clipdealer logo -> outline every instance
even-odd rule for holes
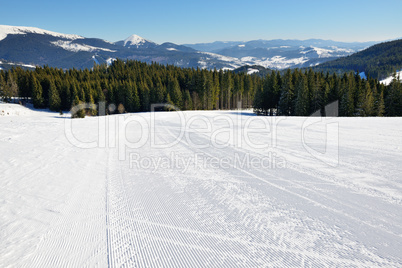
[[[171,149],[178,144],[182,143],[189,148],[202,150],[207,148],[222,149],[230,147],[239,148],[245,148],[269,154],[271,149],[278,147],[278,130],[281,123],[287,121],[290,117],[272,116],[244,116],[240,110],[212,117],[208,117],[201,114],[194,114],[187,116],[175,106],[164,104],[152,104],[150,113],[121,114],[113,116],[106,116],[106,109],[104,101],[98,105],[99,116],[95,119],[97,123],[97,131],[95,140],[88,141],[77,135],[80,131],[75,131],[73,121],[81,119],[65,118],[65,136],[72,145],[82,149],[103,148],[117,148],[119,160],[123,161],[127,160],[127,154],[146,146],[151,149]],[[319,111],[304,119],[300,128],[300,141],[307,154],[332,167],[336,167],[339,162],[339,122],[334,118],[338,116],[338,101],[325,107],[326,117],[321,117]],[[200,159],[207,159],[205,166],[225,168],[225,161],[232,162],[232,166],[241,167],[239,163],[240,155],[233,154],[232,159],[224,160],[215,159],[207,156],[190,159],[181,159],[181,163],[188,163],[199,164]],[[169,135],[169,140],[158,139],[157,133],[160,129],[163,120],[156,118],[160,109],[174,111],[175,121],[175,128],[163,127],[164,134]],[[253,157],[249,155],[245,162],[245,167],[256,165],[261,167],[273,162],[273,160],[268,161],[264,156]],[[311,131],[318,127],[325,129],[324,137],[313,141],[324,149],[319,150],[309,142]],[[137,163],[137,166],[145,166],[145,163],[156,163],[153,161],[169,163],[169,161],[161,159],[144,159],[141,165]],[[93,108],[93,104],[81,104],[71,110],[76,113],[79,109],[86,109]],[[264,139],[256,139],[252,134],[264,134]],[[139,154],[132,155],[136,161],[140,161]],[[135,129],[135,135],[134,139],[129,129]],[[226,137],[223,141],[220,137]],[[276,151],[280,152],[280,147]],[[201,142],[200,137],[204,138]]]

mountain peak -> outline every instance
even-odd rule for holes
[[[147,44],[156,44],[143,38],[135,34],[132,35],[128,37],[128,38],[124,40],[124,46],[127,47],[131,47],[136,46],[137,48],[141,46],[143,46]]]

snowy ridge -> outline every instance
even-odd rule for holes
[[[72,41],[68,41],[61,40],[57,41],[51,42],[53,45],[58,46],[66,50],[74,52],[84,51],[89,52],[97,51],[116,52],[116,50],[112,50],[104,48],[96,47],[91,46],[83,44],[72,43]]]
[[[218,60],[224,62],[230,66],[225,67],[227,68],[225,69],[232,70],[241,66],[245,64],[243,62],[237,58],[231,57],[209,52],[196,52],[203,55],[206,55],[198,61],[198,63],[202,69],[209,68],[209,64],[208,63],[212,60]]]
[[[240,64],[240,62],[237,58],[226,56],[221,55],[219,54],[208,52],[197,52],[203,54],[204,54],[217,59],[222,61],[233,62],[237,62],[237,60]]]
[[[287,59],[286,57],[276,56],[274,57],[265,59],[257,61],[256,64],[268,68],[285,69],[291,67],[295,65],[302,64],[308,61],[310,59],[305,57]]]
[[[242,64],[245,65],[258,65],[262,66],[266,68],[275,69],[283,69],[291,67],[295,65],[299,65],[303,64],[308,61],[309,61],[309,58],[302,56],[304,57],[294,58],[289,58],[278,56],[273,56],[275,57],[268,58],[264,58],[260,59],[253,57],[245,57],[241,58]]]
[[[65,34],[49,31],[34,27],[22,27],[16,26],[0,25],[0,41],[4,39],[10,34],[22,34],[33,33],[38,34],[49,35],[61,38],[73,40],[80,39],[84,39],[84,37],[78,35],[70,34]]]
[[[301,47],[300,48],[304,50],[300,52],[300,53],[305,55],[309,53],[315,53],[317,54],[319,58],[339,57],[346,55],[345,54],[345,53],[350,54],[354,52],[354,50],[350,49],[340,48],[333,46],[329,48],[321,48],[310,46],[309,48]]]

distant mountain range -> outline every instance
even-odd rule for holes
[[[171,43],[156,44],[137,35],[133,35],[124,40],[113,43],[105,40],[94,38],[88,38],[76,35],[57,33],[33,27],[23,27],[0,25],[0,68],[6,69],[16,65],[27,67],[47,65],[62,68],[92,68],[94,63],[101,64],[105,63],[110,64],[115,58],[126,59],[132,59],[150,63],[155,62],[183,67],[188,67],[214,69],[235,69],[245,65],[256,65],[274,69],[310,67],[358,52],[375,44],[377,42],[350,43],[316,39],[302,40],[258,40],[246,42],[216,42],[212,43],[179,45]]]

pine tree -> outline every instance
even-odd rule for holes
[[[61,101],[58,90],[57,89],[54,81],[52,80],[50,81],[49,94],[48,92],[49,100],[49,109],[53,111],[60,111],[61,109]]]
[[[284,79],[281,90],[281,94],[279,102],[279,111],[281,115],[287,115],[285,116],[293,115],[294,109],[293,98],[294,100],[294,90],[292,80],[292,74],[289,68],[284,77]]]
[[[384,96],[382,89],[379,95],[377,107],[376,112],[376,116],[382,117],[382,115],[383,117],[385,113],[385,109]]]
[[[150,108],[149,89],[146,83],[142,82],[141,82],[139,86],[139,91],[141,111],[149,111],[150,109]]]
[[[371,116],[375,114],[374,107],[374,99],[373,94],[370,87],[369,83],[366,81],[364,86],[365,88],[365,93],[363,98],[361,102],[361,106],[359,110],[359,115],[364,116]]]
[[[295,106],[295,115],[302,116],[307,116],[309,113],[309,107],[310,107],[308,95],[308,86],[306,78],[305,79],[304,75],[299,78],[299,80],[296,89],[297,94]]]
[[[105,97],[103,92],[101,84],[98,79],[95,85],[95,89],[94,91],[96,98],[95,96],[95,101],[96,103],[103,102],[105,101]]]
[[[60,95],[61,103],[61,110],[69,110],[69,107],[70,109],[72,103],[71,101],[71,97],[70,86],[68,83],[68,81],[64,80],[61,86],[61,91]]]
[[[1,81],[2,84],[0,85],[1,87],[0,97],[1,97],[3,101],[7,102],[11,102],[12,98],[18,96],[18,86],[13,76],[15,76],[10,72],[6,73],[8,74],[6,83],[5,80]]]
[[[14,77],[13,73],[10,72],[8,78],[7,85],[10,96],[11,97],[18,97],[18,95],[19,89]]]
[[[265,92],[264,94],[264,98],[268,98],[268,104],[267,108],[269,108],[270,112],[270,116],[272,116],[274,111],[274,109],[278,109],[281,93],[281,87],[282,85],[280,73],[272,71],[271,75],[269,79],[269,89],[268,96],[265,95]]]
[[[341,100],[340,109],[340,115],[342,116],[346,116],[350,117],[355,115],[354,96],[355,86],[353,74],[346,75],[345,73],[343,80],[343,92]]]
[[[320,77],[318,73],[315,73],[312,84],[312,88],[310,90],[310,100],[311,98],[310,105],[311,103],[310,110],[310,115],[319,111],[321,112],[321,110],[323,106],[323,95],[322,82]]]
[[[88,114],[92,116],[96,116],[98,113],[95,103],[94,99],[92,95],[90,95],[89,100],[90,108],[88,110]]]
[[[344,94],[342,96],[340,110],[340,115],[349,117],[354,115],[354,104],[353,95],[351,91],[347,88],[344,90]]]
[[[212,99],[213,105],[212,109],[219,109],[219,105],[220,87],[219,76],[217,72],[215,70],[214,74],[213,87],[213,101]],[[191,98],[190,99],[191,101]],[[192,104],[191,105],[192,107]]]
[[[386,112],[387,116],[402,116],[402,85],[399,79],[396,79],[395,76],[393,80],[388,87],[388,93],[386,98],[385,99]]]
[[[131,91],[132,89],[132,101],[131,108],[133,112],[137,112],[140,111],[140,101],[136,84],[134,82],[132,85]]]
[[[183,101],[182,94],[180,88],[179,82],[178,82],[177,78],[171,77],[170,75],[169,80],[169,86],[168,90],[172,103],[177,107],[181,109],[183,106]]]
[[[75,80],[73,80],[70,85],[70,97],[71,95],[70,100],[70,107],[69,107],[70,109],[72,105],[73,107],[76,97],[78,97],[79,99],[78,94],[78,90],[76,85]]]
[[[249,108],[251,104],[250,102],[251,100],[252,93],[254,90],[254,86],[253,79],[251,75],[247,75],[245,78],[244,83],[244,99],[245,97],[244,106],[245,108]]]
[[[259,86],[261,87],[257,87],[256,90],[254,97],[253,104],[254,111],[255,113],[260,114],[264,113],[263,102],[264,95],[263,90],[263,86]]]
[[[29,79],[30,90],[32,95],[32,101],[35,108],[42,108],[44,104],[44,100],[42,94],[42,89],[41,85],[32,72]]]
[[[166,108],[165,109],[168,111],[172,111],[174,106],[173,100],[172,102],[169,92],[168,94],[167,92],[165,103],[168,105],[164,107]]]
[[[227,71],[224,76],[224,93],[225,103],[226,101],[225,107],[226,109],[230,109],[231,107],[231,101],[233,86],[233,82],[232,73]]]
[[[184,96],[184,109],[187,110],[193,110],[193,105],[191,96],[189,90],[186,90]]]

